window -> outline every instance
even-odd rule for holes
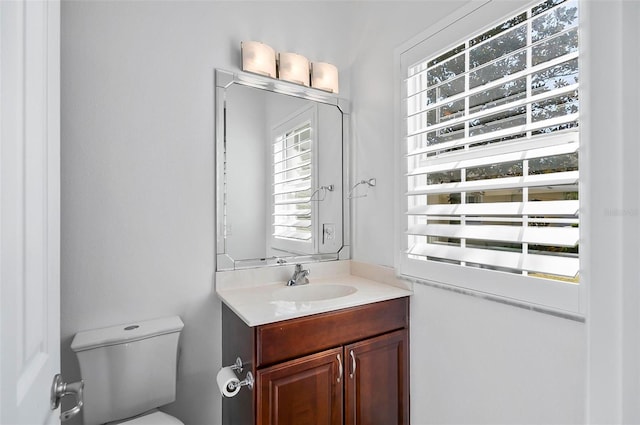
[[[272,165],[273,190],[272,195],[273,215],[271,245],[273,249],[299,254],[310,254],[315,252],[315,242],[312,216],[316,213],[311,197],[315,179],[315,161],[313,137],[315,124],[315,116],[314,109],[307,109],[284,122],[273,130]]]
[[[404,187],[401,274],[568,310],[577,310],[575,299],[565,302],[540,293],[549,292],[575,295],[579,280],[579,203],[578,0],[547,0],[523,11],[436,54],[405,66],[403,174]]]

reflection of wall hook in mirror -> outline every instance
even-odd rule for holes
[[[356,183],[351,189],[347,197],[348,199],[361,198],[366,197],[368,193],[368,189],[371,187],[375,187],[376,185],[376,180],[375,178],[371,178],[366,180],[362,180]],[[367,184],[367,189],[364,194],[356,196],[352,194],[359,185],[364,185],[362,184]]]
[[[323,201],[325,198],[328,190],[330,192],[334,190],[334,186],[335,185],[331,184],[327,186],[322,186],[315,190],[311,195],[308,202],[317,201]],[[313,199],[316,194],[318,194],[319,193],[323,194],[321,198]]]

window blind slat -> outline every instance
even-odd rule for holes
[[[580,220],[576,217],[545,217],[535,216],[530,218],[523,216],[482,216],[468,215],[463,217],[459,216],[445,216],[431,215],[427,218],[432,222],[451,222],[460,221],[464,218],[465,224],[476,225],[494,223],[516,223],[521,225],[526,221],[535,225],[550,224],[561,225],[565,226],[570,225],[578,225]]]
[[[290,178],[277,181],[273,181],[273,185],[279,185],[299,180],[310,179],[311,177],[311,172],[310,169],[308,173],[300,174]]]
[[[292,171],[306,167],[310,165],[311,164],[311,160],[307,160],[307,161],[302,162],[291,167],[280,170],[275,170],[273,175],[277,175]]]
[[[536,215],[540,216],[555,215],[564,215],[573,216],[578,214],[579,206],[579,200],[562,200],[560,201],[511,202],[482,203],[456,204],[421,205],[408,209],[408,215],[476,215],[480,216],[485,215],[495,215],[499,216],[504,215]]]
[[[302,209],[300,208],[296,209],[292,209],[288,208],[290,209],[283,209],[280,211],[276,211],[271,215],[276,216],[291,216],[306,217],[306,218],[310,217],[311,212],[311,208],[306,208]],[[308,203],[307,206],[309,206]]]
[[[577,258],[535,254],[528,254],[473,248],[463,248],[459,247],[429,244],[416,244],[408,250],[408,254],[426,257],[431,257],[479,264],[510,269],[549,274],[568,277],[575,277],[579,270],[579,262]]]
[[[466,145],[470,145],[498,139],[512,136],[543,129],[549,127],[559,126],[577,121],[579,117],[579,113],[574,113],[526,125],[517,126],[466,138],[435,144],[410,152],[409,155],[413,155],[426,153],[430,153],[455,148]]]
[[[566,130],[547,134],[531,136],[502,142],[467,150],[460,150],[439,154],[436,156],[429,157],[429,165],[435,165],[450,162],[474,159],[486,156],[494,156],[529,150],[538,149],[554,146],[574,143],[578,143],[578,132],[574,130]],[[410,157],[421,154],[419,153],[410,152],[406,157]]]
[[[516,177],[511,177],[481,180],[466,182],[437,184],[426,186],[418,186],[412,190],[408,191],[407,195],[433,194],[444,193],[475,192],[486,190],[544,186],[572,185],[578,183],[579,171],[568,171],[555,173]]]
[[[307,231],[308,232],[311,227],[310,225],[305,226],[303,225],[286,225],[279,223],[273,223],[274,226],[279,228],[286,229],[291,229],[295,231],[302,229],[303,231]]]
[[[278,191],[274,191],[272,195],[279,195],[295,193],[302,192],[310,190],[311,186],[310,180],[301,179],[299,183],[293,183],[289,185],[285,185],[285,187]]]
[[[275,207],[276,206],[287,205],[308,205],[309,203],[309,198],[307,197],[303,199],[298,199],[282,201],[274,202]]]
[[[274,221],[272,224],[275,226],[295,227],[299,227],[306,228],[311,227],[311,220],[307,219],[301,220],[296,217],[290,218],[292,217],[287,217],[287,218]]]
[[[434,224],[430,225],[416,225],[412,226],[408,229],[407,234],[416,235],[445,237],[449,238],[482,240],[508,242],[513,243],[526,243],[557,246],[572,247],[577,245],[579,237],[579,229],[574,227],[543,227],[521,226],[481,225],[459,225]]]
[[[454,161],[448,163],[438,164],[417,168],[407,174],[411,176],[458,169],[518,161],[572,153],[576,152],[578,148],[578,143],[570,143],[542,148],[525,150],[492,156],[480,156],[474,155],[473,159],[464,159],[458,158]]]
[[[301,232],[294,230],[290,230],[284,229],[280,231],[272,233],[272,236],[288,239],[299,240],[307,241],[311,239],[311,234],[306,232]]]

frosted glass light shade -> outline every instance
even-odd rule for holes
[[[272,78],[276,78],[276,55],[274,49],[267,45],[260,42],[252,41],[241,42],[242,58],[242,70],[268,76]]]
[[[339,93],[339,80],[337,67],[328,63],[317,62],[312,64],[311,82],[311,86],[315,88],[335,93]]]
[[[309,86],[309,61],[305,57],[295,53],[279,53],[279,79],[289,81],[298,84]]]

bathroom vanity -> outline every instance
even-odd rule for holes
[[[223,399],[223,425],[346,424],[405,424],[409,422],[409,299],[410,291],[355,276],[342,276],[337,278],[320,278],[307,285],[311,290],[274,284],[249,288],[217,291],[222,301],[223,365],[233,364],[239,356],[243,363],[242,378],[250,371],[255,378],[253,389],[243,388],[236,396]],[[291,294],[290,299],[300,297],[295,292],[319,293],[322,286],[330,288],[343,287],[356,288],[355,292],[325,300],[301,301],[280,300]]]
[[[360,267],[350,260],[350,210],[353,187],[349,174],[349,102],[333,94],[248,73],[216,70],[216,294],[222,301],[222,367],[217,378],[223,397],[223,425],[407,424],[409,420],[409,286],[396,281],[393,270],[375,266]],[[286,282],[304,283],[307,279],[291,279],[297,263],[311,270],[310,284],[286,286]]]

